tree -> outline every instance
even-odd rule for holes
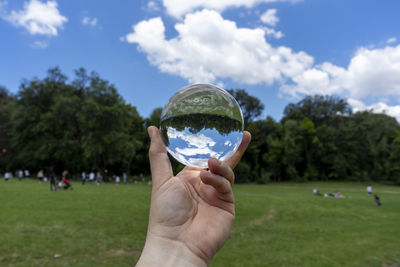
[[[301,131],[300,133],[302,142],[302,155],[303,159],[304,159],[302,163],[299,171],[301,175],[305,181],[314,180],[318,180],[318,172],[316,163],[316,159],[317,153],[321,147],[321,143],[317,135],[317,131],[316,130],[313,122],[306,116],[300,123]]]
[[[283,162],[285,166],[286,172],[285,176],[286,180],[301,181],[302,178],[298,170],[299,165],[303,160],[302,153],[301,140],[302,136],[300,135],[301,129],[298,121],[292,120],[286,120],[283,126],[284,133],[283,137],[284,149]]]
[[[12,111],[13,128],[13,143],[16,150],[18,151],[15,163],[17,168],[26,168],[35,169],[45,167],[55,167],[59,172],[61,168],[67,168],[73,170],[79,167],[80,161],[77,155],[79,155],[79,141],[75,138],[78,134],[79,127],[76,116],[79,111],[80,106],[73,87],[66,84],[66,77],[60,72],[58,68],[49,69],[48,76],[43,80],[34,79],[30,82],[26,81],[22,84]]]
[[[9,94],[8,90],[4,87],[0,86],[0,173],[4,173],[9,167],[12,158],[15,153],[12,146],[11,147],[12,129],[11,113],[10,111],[15,100],[13,96]]]
[[[125,155],[126,160],[123,167],[124,170],[130,173],[148,173],[149,169],[148,151],[149,145],[149,140],[145,125],[145,121],[139,114],[136,107],[126,104],[127,113],[126,125],[127,123],[128,133],[133,149],[128,150],[127,155]]]
[[[326,121],[338,115],[347,116],[351,114],[351,109],[345,100],[334,96],[329,96],[315,95],[313,96],[307,96],[302,100],[295,104],[290,104],[285,107],[284,112],[284,120],[290,119],[297,120],[301,120],[305,117],[308,117],[317,127],[324,121]]]
[[[400,185],[400,131],[399,133],[398,131],[397,136],[393,142],[391,148],[391,150],[386,166],[385,166],[388,170],[388,180],[398,185]]]
[[[156,108],[155,108],[150,115],[149,118],[146,119],[146,125],[147,127],[152,126],[160,127],[160,122],[161,118],[162,108],[160,107]]]
[[[252,133],[252,141],[242,159],[242,161],[248,162],[251,170],[252,181],[263,183],[270,181],[277,181],[281,179],[281,156],[278,151],[277,146],[273,146],[275,145],[274,141],[281,142],[282,128],[280,124],[274,121],[271,117],[266,117],[268,119],[251,122],[247,128]]]
[[[150,142],[146,128],[151,125],[160,126],[161,108],[155,108],[148,118],[143,119],[134,106],[126,103],[114,86],[94,72],[88,73],[84,68],[78,69],[72,82],[57,67],[49,70],[45,78],[23,82],[18,93],[14,97],[4,88],[0,86],[0,171],[28,168],[33,172],[41,168],[49,170],[53,166],[58,173],[67,168],[72,174],[85,171],[109,169],[109,174],[125,172],[133,174],[149,174],[148,151]],[[289,104],[285,109],[284,116],[279,123],[270,118],[254,120],[261,114],[264,107],[260,101],[242,89],[228,90],[237,100],[243,110],[246,129],[252,133],[252,141],[235,171],[237,183],[265,183],[271,181],[348,180],[365,181],[370,180],[400,184],[400,126],[396,119],[384,114],[376,114],[371,111],[352,113],[345,100],[331,96],[308,96],[297,103]],[[206,127],[212,127],[218,123],[206,118],[196,121],[191,130],[195,132]],[[171,158],[172,166],[176,173],[184,166]],[[239,126],[224,124],[215,128],[223,132],[228,128]],[[187,121],[178,121],[177,127],[185,127]]]
[[[133,106],[126,104],[113,85],[99,77],[94,71],[89,77],[84,69],[77,71],[77,76],[71,85],[67,83],[67,78],[57,67],[49,70],[47,77],[42,80],[25,81],[22,85],[12,112],[13,130],[13,143],[18,151],[16,159],[16,165],[33,170],[40,168],[48,168],[53,167],[59,172],[66,168],[72,172],[109,169],[113,172],[127,171],[133,166],[138,166],[133,164],[136,153],[143,145],[143,120]]]
[[[242,109],[245,127],[252,121],[259,116],[260,116],[264,108],[264,106],[259,99],[255,97],[250,95],[243,89],[231,89],[227,90],[236,100]]]
[[[81,143],[84,157],[89,169],[96,170],[101,170],[105,169],[118,170],[131,166],[129,162],[135,150],[135,144],[131,138],[130,133],[132,130],[129,119],[138,115],[135,109],[126,105],[114,86],[107,81],[100,78],[96,73],[92,73],[89,79],[89,85],[86,89],[87,95],[79,117],[80,128],[82,132]]]
[[[384,114],[375,114],[370,111],[365,111],[363,112],[358,112],[351,117],[349,126],[352,130],[352,142],[348,143],[353,144],[352,153],[356,156],[352,159],[351,163],[353,175],[357,177],[356,179],[366,179],[378,181],[386,180],[388,175],[386,165],[391,152],[391,145],[394,141],[400,128],[398,123],[395,119]]]

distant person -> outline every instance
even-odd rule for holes
[[[126,184],[127,184],[127,176],[126,172],[123,172],[123,183]]]
[[[85,184],[87,177],[86,172],[82,172],[81,176],[82,184],[82,185],[86,185]]]
[[[50,174],[49,178],[50,180],[50,191],[55,191],[57,190],[56,181],[56,176],[54,172],[52,171]]]
[[[136,174],[133,176],[133,183],[137,183],[138,178]]]
[[[25,169],[24,172],[26,178],[30,178],[30,171],[27,169]]]
[[[372,195],[372,186],[368,185],[366,189],[367,191],[368,197],[371,197]]]
[[[17,176],[19,181],[21,182],[22,178],[23,178],[24,172],[21,170],[18,171],[18,176]]]
[[[43,181],[44,174],[43,170],[40,170],[37,175],[38,178],[40,183]]]
[[[4,177],[6,182],[10,179],[12,178],[12,176],[11,172],[6,172]]]
[[[95,174],[92,170],[92,172],[90,172],[89,177],[90,182],[94,182],[95,178]]]
[[[380,198],[379,198],[377,194],[375,194],[374,197],[375,202],[377,206],[381,206]]]
[[[321,194],[317,188],[314,188],[313,191],[313,195],[320,196],[321,196]]]
[[[63,180],[64,186],[64,190],[66,190],[70,188],[71,190],[73,189],[70,183],[69,184],[70,175],[68,171],[66,169],[63,173]]]
[[[144,181],[144,177],[142,173],[139,175],[139,179],[142,184]]]
[[[97,172],[96,177],[96,185],[100,185],[102,178],[102,176],[100,172]]]
[[[115,183],[117,187],[118,186],[120,182],[120,177],[117,175],[115,179]]]
[[[335,198],[345,198],[345,197],[341,192],[337,191],[334,195]]]

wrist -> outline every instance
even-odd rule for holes
[[[208,265],[205,260],[194,254],[183,242],[175,240],[171,240],[163,237],[154,236],[148,233],[145,245],[139,260],[136,265],[137,267],[146,266],[206,266]]]

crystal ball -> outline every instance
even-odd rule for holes
[[[178,161],[184,165],[199,168],[208,168],[208,159],[215,158],[221,161],[226,161],[233,155],[241,143],[244,125],[242,112],[239,105],[232,95],[223,89],[207,84],[195,84],[182,89],[172,96],[162,111],[160,129],[163,141],[169,153]]]

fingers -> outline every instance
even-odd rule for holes
[[[239,147],[233,156],[224,163],[231,167],[231,169],[235,169],[234,168],[240,160],[242,156],[246,150],[251,140],[251,135],[248,131],[244,131],[242,141]]]
[[[237,164],[240,160],[246,149],[251,139],[251,135],[248,131],[244,131],[242,141],[239,147],[235,153],[230,159],[223,163],[213,158],[208,160],[209,171],[203,171],[200,173],[200,177],[203,183],[213,186],[218,192],[222,193],[226,193],[231,192],[234,181],[234,174],[232,170]]]
[[[223,193],[227,193],[231,191],[231,185],[229,181],[223,177],[212,173],[208,171],[203,170],[200,174],[200,177],[203,183],[211,186],[215,188],[218,192]]]
[[[152,178],[154,186],[158,186],[174,175],[173,173],[170,161],[168,157],[166,149],[161,137],[160,131],[155,126],[151,126],[148,128],[148,132],[151,142],[149,152],[150,166],[151,168]]]
[[[210,172],[219,175],[223,177],[229,181],[231,185],[234,183],[234,173],[230,167],[224,163],[221,162],[214,158],[210,158],[208,162]]]
[[[234,174],[231,168],[227,165],[221,162],[214,158],[208,160],[209,167],[209,171],[203,171],[200,173],[200,177],[203,183],[213,186],[218,192],[223,193],[227,193],[232,191],[231,187],[234,181]]]

